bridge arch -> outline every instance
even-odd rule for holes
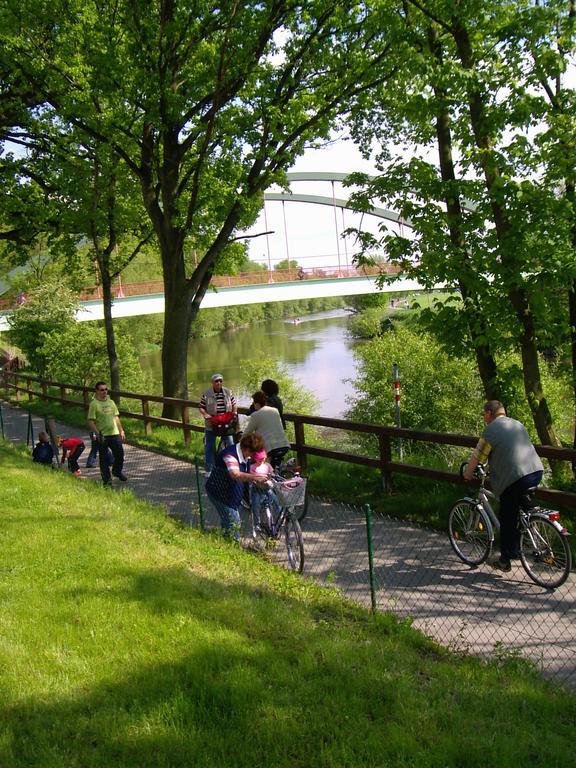
[[[341,235],[348,227],[344,219],[344,211],[385,221],[396,226],[402,235],[404,226],[411,227],[411,222],[404,219],[396,212],[380,206],[373,206],[369,211],[359,211],[343,196],[336,197],[335,183],[344,181],[350,174],[337,172],[306,171],[286,173],[286,178],[289,184],[304,182],[329,183],[331,187],[331,195],[313,194],[291,191],[265,192],[264,197],[263,217],[266,234],[266,253],[257,254],[258,245],[256,240],[251,242],[251,258],[256,261],[265,262],[271,272],[274,263],[286,260],[289,265],[296,260],[301,267],[306,260],[327,258],[333,255],[338,260],[338,266],[349,267],[353,260],[348,253],[348,240]],[[299,203],[311,206],[322,206],[334,209],[333,222],[329,225],[326,219],[318,214],[314,219],[305,215],[297,219],[299,230],[308,233],[311,238],[301,237],[306,243],[297,254],[293,254],[294,228],[293,219],[289,227],[285,203]],[[282,203],[281,216],[272,208],[273,225],[269,226],[270,212],[269,203]],[[324,253],[311,252],[314,248],[313,242],[321,242],[325,249]],[[338,212],[341,216],[340,223]]]

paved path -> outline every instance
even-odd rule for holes
[[[405,522],[377,516],[372,520],[378,608],[413,620],[414,625],[443,644],[457,650],[483,655],[521,653],[532,659],[549,676],[559,677],[576,688],[576,573],[557,591],[547,592],[531,582],[519,564],[515,565],[511,574],[497,574],[487,567],[470,569],[461,563],[452,552],[446,536]],[[306,559],[304,572],[368,607],[370,603],[369,577],[364,514],[358,508],[312,499],[303,526]],[[130,488],[137,496],[162,506],[168,514],[190,525],[198,525],[198,499],[196,473],[192,464],[127,445],[125,469],[129,482],[124,484],[114,479],[114,488]],[[2,405],[5,438],[14,442],[26,442],[27,412]],[[99,469],[83,469],[89,444],[87,431],[57,424],[58,431],[66,435],[84,437],[87,449],[81,460],[82,477],[99,481]],[[218,526],[218,518],[202,491],[206,526]],[[285,548],[279,544],[273,556],[286,566]],[[33,417],[34,436],[45,427],[43,418]]]

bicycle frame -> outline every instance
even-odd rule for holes
[[[472,497],[464,497],[464,500],[477,507],[481,507],[486,514],[489,527],[490,540],[493,542],[495,537],[495,531],[500,530],[500,523],[495,511],[490,503],[490,499],[496,499],[496,495],[484,487],[484,478],[482,478],[481,484],[478,490],[478,495],[476,498]]]
[[[476,506],[480,506],[486,514],[488,522],[490,526],[489,532],[491,541],[494,541],[495,531],[500,530],[500,523],[499,519],[490,503],[490,499],[496,499],[495,494],[490,491],[484,486],[486,475],[482,475],[477,498],[465,497],[465,500]],[[529,511],[525,509],[521,508],[519,512],[519,527],[527,531],[533,546],[537,547],[539,543],[535,541],[529,522],[531,519],[538,518],[547,519],[557,530],[563,536],[569,535],[567,531],[558,520],[560,513],[550,512],[537,507]]]

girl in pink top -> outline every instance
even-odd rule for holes
[[[276,496],[272,490],[266,486],[272,484],[260,484],[262,485],[251,484],[250,493],[252,511],[254,526],[256,527],[264,525],[267,521],[265,519],[261,519],[260,512],[266,504],[270,509],[272,513],[271,520],[268,521],[268,527],[270,527],[278,517],[280,510],[280,506]],[[252,462],[250,466],[250,472],[257,475],[270,477],[273,473],[273,467],[266,461],[267,457],[266,451],[263,450],[255,452],[252,456]]]

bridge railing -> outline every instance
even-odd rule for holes
[[[296,451],[300,463],[305,469],[309,455],[376,469],[381,473],[384,489],[391,490],[394,473],[458,484],[464,483],[457,473],[393,460],[392,446],[400,439],[409,440],[416,443],[473,448],[477,442],[477,437],[456,434],[429,432],[293,413],[284,413],[286,421],[294,425],[295,440],[291,447]],[[144,434],[151,435],[154,423],[182,430],[184,443],[189,446],[192,432],[204,432],[203,424],[195,423],[190,418],[199,408],[199,401],[164,397],[159,395],[109,390],[111,395],[124,401],[133,401],[139,410],[120,408],[120,416],[143,422]],[[59,403],[65,406],[79,406],[86,412],[93,394],[92,388],[48,380],[27,374],[4,370],[1,374],[0,384],[7,393],[13,392],[18,401],[26,398]],[[305,426],[318,427],[358,435],[373,435],[378,446],[376,455],[365,455],[327,448],[306,443]],[[557,505],[576,507],[576,494],[547,488],[540,488],[537,493],[538,497]],[[552,461],[576,461],[576,450],[546,446],[535,446],[539,456]],[[181,414],[179,419],[169,419],[151,413],[151,404],[170,405]],[[239,408],[239,412],[246,414],[248,409]]]
[[[280,270],[265,270],[228,275],[215,275],[211,281],[211,286],[216,288],[233,287],[291,282],[298,282],[304,280],[318,280],[351,278],[367,276],[374,276],[384,272],[388,274],[396,274],[400,269],[391,265],[384,265],[360,267],[337,265],[318,267],[296,267]],[[115,297],[122,298],[133,296],[163,294],[164,288],[162,280],[133,283],[123,283],[114,288]],[[101,298],[101,290],[99,285],[81,292],[80,300],[92,300]]]
[[[388,264],[383,265],[359,267],[339,265],[316,267],[295,267],[282,270],[265,270],[253,272],[240,273],[236,275],[215,275],[211,281],[211,286],[215,288],[236,287],[242,286],[292,282],[298,282],[304,280],[318,280],[351,278],[367,276],[374,276],[382,273],[395,274],[399,272],[399,268]],[[117,284],[113,290],[114,298],[122,298],[162,294],[164,290],[163,282],[159,280],[141,282]],[[101,286],[97,285],[92,287],[84,289],[79,296],[80,301],[98,300],[102,298]],[[0,311],[13,309],[17,303],[17,296],[0,297]]]

